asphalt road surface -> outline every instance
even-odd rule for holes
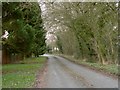
[[[48,57],[48,69],[46,73],[45,80],[46,84],[45,88],[118,88],[118,80],[114,78],[104,75],[88,68],[84,67],[80,65],[75,64],[61,57],[57,56],[49,55],[44,55]]]

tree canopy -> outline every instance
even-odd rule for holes
[[[31,56],[33,53],[36,56],[38,56],[44,53],[45,53],[46,46],[45,39],[45,33],[46,33],[44,29],[43,28],[43,23],[41,17],[41,10],[39,4],[36,2],[3,2],[2,9],[3,10],[2,15],[2,27],[3,35],[5,30],[8,31],[9,34],[7,39],[3,38],[3,49],[5,49],[12,54],[22,54],[24,56]]]
[[[54,2],[52,3],[46,3],[42,6],[40,7],[44,7],[43,12],[44,10],[43,16],[45,23],[46,29],[50,32],[55,32],[55,34],[58,38],[57,45],[63,54],[72,55],[77,58],[81,58],[83,60],[95,62],[99,62],[103,64],[108,63],[117,63],[117,59],[118,51],[117,52],[118,46],[118,3],[116,2]],[[47,17],[50,16],[52,17]]]

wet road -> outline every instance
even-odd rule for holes
[[[73,63],[63,58],[58,56],[46,55],[48,58],[48,68],[45,78],[46,85],[45,88],[118,88],[118,80],[107,76],[100,73],[96,72],[95,71],[79,65]]]

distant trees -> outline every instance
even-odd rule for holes
[[[4,50],[8,52],[9,52],[9,56],[16,55],[21,55],[22,59],[25,57],[30,57],[33,53],[36,57],[37,56],[44,53],[46,48],[45,39],[45,30],[44,32],[42,22],[40,8],[38,3],[26,2],[25,3],[19,2],[3,2],[2,9],[2,27],[3,33],[5,30],[9,32],[8,38],[6,39],[3,38],[3,52]],[[5,55],[4,53],[3,55]],[[10,57],[9,58],[10,60]]]
[[[45,18],[46,23],[47,21],[47,26],[45,27],[53,26],[54,29],[56,33],[57,36],[59,32],[59,37],[57,43],[61,52],[64,54],[70,55],[74,55],[75,57],[83,59],[87,61],[98,62],[103,64],[110,63],[117,63],[117,59],[118,51],[117,52],[118,46],[118,3],[116,2],[105,2],[107,3],[95,2],[91,3],[85,2],[75,2],[77,3],[71,2],[64,3],[60,2],[62,3],[47,3],[45,4],[47,9],[46,10],[47,13],[43,16],[45,17],[48,16],[52,16],[48,18]]]

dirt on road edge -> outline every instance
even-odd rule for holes
[[[108,76],[115,79],[118,79],[118,75],[113,74],[101,69],[95,68],[94,67],[83,64],[76,62],[75,61],[70,59],[70,58],[67,57],[62,55],[57,55],[68,60],[72,62],[87,68],[93,70],[98,73],[100,73],[104,75]]]
[[[42,69],[38,70],[36,77],[36,81],[33,87],[36,88],[43,88],[45,86],[45,82],[44,79],[45,81],[45,76],[47,71],[47,67],[48,57],[45,58],[47,59]]]

